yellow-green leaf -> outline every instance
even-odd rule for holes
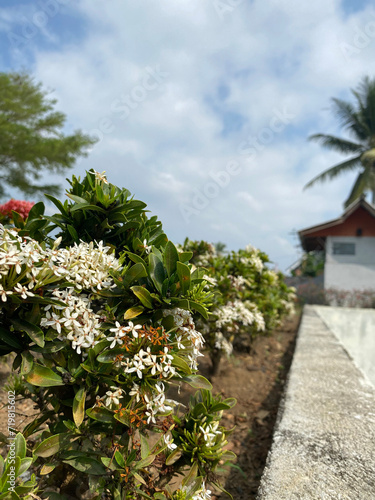
[[[76,394],[73,401],[73,418],[76,425],[78,427],[82,424],[85,414],[85,405],[86,391],[82,387]]]

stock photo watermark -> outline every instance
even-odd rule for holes
[[[103,140],[105,136],[114,133],[116,129],[116,120],[124,121],[128,119],[132,112],[141,106],[144,101],[146,101],[149,95],[160,87],[170,75],[168,72],[162,71],[158,64],[154,67],[146,67],[143,75],[138,84],[133,87],[127,94],[122,94],[112,101],[110,108],[110,114],[100,118],[96,127],[88,131],[89,134],[96,136],[97,140],[96,144],[88,150],[88,154],[93,150],[95,146]]]
[[[191,217],[199,215],[209,205],[211,200],[219,197],[224,189],[228,187],[232,178],[238,175],[242,172],[240,161],[234,160],[229,161],[224,170],[217,172],[211,171],[209,175],[211,179],[200,189],[194,188],[189,203],[181,203],[178,207],[183,218],[186,223],[190,222]],[[289,124],[296,118],[295,114],[289,112],[285,106],[281,109],[275,108],[272,110],[273,114],[267,127],[263,127],[256,135],[251,135],[239,144],[237,153],[245,160],[250,161],[255,159],[257,155],[265,149],[275,139],[276,135],[282,133]]]
[[[353,57],[358,55],[366,48],[372,43],[375,38],[375,14],[372,14],[373,19],[368,22],[361,28],[358,26],[356,26],[354,34],[351,43],[343,42],[338,45],[345,59],[349,62]]]
[[[47,0],[38,2],[39,9],[30,17],[22,16],[21,21],[22,25],[17,32],[8,32],[7,36],[12,48],[17,49],[22,49],[35,37],[36,37],[41,30],[46,27],[50,20],[58,14],[61,6],[65,6],[72,2],[72,0]]]
[[[8,450],[7,466],[9,469],[7,475],[7,481],[9,485],[8,490],[14,493],[16,484],[16,446],[15,441],[16,437],[15,426],[16,422],[15,417],[15,391],[8,390],[7,412],[8,442],[7,446]]]
[[[194,215],[199,215],[209,204],[211,200],[216,198],[220,195],[221,191],[229,185],[232,177],[240,174],[242,170],[239,161],[229,161],[224,170],[217,172],[211,171],[209,174],[212,180],[208,182],[200,189],[194,188],[190,204],[180,204],[179,208],[180,212],[186,223],[190,223],[190,218]]]

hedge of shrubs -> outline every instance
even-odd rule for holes
[[[48,498],[52,500],[70,498],[115,499],[202,500],[210,498],[210,484],[220,488],[215,473],[217,466],[233,459],[235,454],[224,450],[230,430],[221,425],[222,413],[234,405],[236,400],[212,395],[210,382],[197,373],[199,357],[206,346],[216,368],[222,352],[230,353],[234,338],[242,333],[252,336],[274,327],[291,308],[294,292],[285,286],[281,275],[267,269],[267,256],[251,247],[225,256],[216,254],[211,245],[187,241],[182,247],[175,246],[166,236],[157,217],[146,217],[146,203],[133,199],[129,191],[110,184],[103,173],[91,171],[81,180],[73,176],[65,203],[48,196],[59,211],[47,216],[42,202],[27,207],[26,213],[4,211],[0,234],[0,355],[14,354],[13,368],[23,378],[17,393],[33,400],[39,411],[39,416],[19,432],[11,425],[9,429],[9,454],[5,461],[0,459],[0,498]],[[167,396],[168,387],[189,384],[198,390],[187,407]],[[28,470],[32,473],[30,479],[24,478]]]

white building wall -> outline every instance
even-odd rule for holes
[[[363,289],[375,289],[375,237],[357,237],[335,236],[326,238],[326,258],[324,274],[324,287],[344,290]],[[337,255],[333,254],[333,243],[355,243],[355,255]]]

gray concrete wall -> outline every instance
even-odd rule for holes
[[[340,308],[325,306],[316,306],[315,310],[319,315],[331,331],[335,334],[357,366],[371,383],[375,387],[375,309],[357,309],[340,307]]]
[[[356,366],[341,342],[323,320],[316,306],[305,306],[292,365],[283,402],[280,408],[273,443],[261,483],[258,500],[375,500],[375,389]]]
[[[324,288],[332,288],[345,290],[360,289],[375,289],[375,237],[360,237],[336,236],[334,237],[327,237],[326,246],[326,254],[324,284]],[[355,255],[337,255],[333,254],[333,243],[355,243]]]

